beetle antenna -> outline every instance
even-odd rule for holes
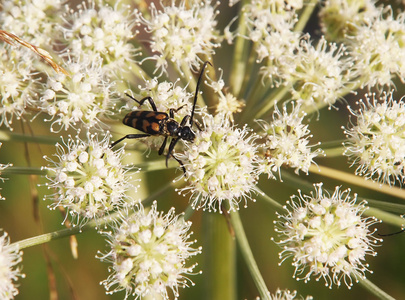
[[[209,61],[205,61],[201,69],[201,71],[197,82],[196,89],[194,97],[193,107],[191,112],[190,119],[190,126],[194,125],[193,124],[193,120],[194,112],[198,96],[198,92],[201,80],[205,69],[207,64],[212,65]]]

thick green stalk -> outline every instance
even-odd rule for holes
[[[92,221],[81,227],[79,226],[74,227],[48,233],[36,236],[19,241],[11,244],[12,245],[18,245],[19,250],[42,244],[44,244],[53,240],[65,237],[74,235],[90,229],[94,229],[97,226],[101,226],[105,224],[106,220],[110,220],[110,218],[105,218],[96,222],[97,221]]]
[[[235,243],[229,232],[226,220],[223,214],[215,213],[203,213],[203,251],[204,257],[203,264],[204,275],[210,279],[205,282],[204,295],[205,299],[210,300],[232,300],[237,299],[236,284],[235,246]]]
[[[246,62],[245,58],[246,52],[246,41],[245,36],[247,31],[245,17],[244,13],[240,10],[239,18],[238,23],[238,35],[236,38],[233,56],[230,80],[230,86],[234,95],[239,95],[240,89],[241,89],[244,76],[245,72]],[[249,1],[245,0],[238,4],[243,8]]]
[[[358,274],[359,279],[359,283],[366,289],[374,295],[383,300],[394,300],[396,299],[392,297],[373,283],[367,279],[362,277],[362,275],[360,274]]]
[[[393,186],[389,186],[385,184],[381,184],[374,182],[370,180],[366,180],[362,177],[335,169],[319,165],[311,165],[308,172],[320,174],[323,176],[356,185],[372,190],[394,196],[405,200],[405,192],[400,188]]]
[[[296,24],[294,28],[294,31],[301,32],[305,27],[316,6],[319,1],[320,0],[313,0],[308,3],[305,3],[305,5],[303,10],[299,17],[299,21]]]
[[[231,212],[231,223],[232,223],[236,238],[242,254],[253,279],[259,292],[261,299],[266,300],[271,300],[270,294],[254,258],[253,254],[249,245],[242,223],[238,212]]]
[[[61,142],[61,138],[58,136],[34,136],[16,133],[11,132],[6,130],[0,130],[0,141],[6,142],[5,141],[25,142],[29,142],[43,144],[50,144],[54,145],[59,142]]]

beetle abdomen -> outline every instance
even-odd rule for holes
[[[162,120],[168,119],[168,114],[163,112],[147,111],[134,111],[127,114],[123,120],[123,124],[129,126],[146,133],[153,135],[162,135],[161,129],[161,125]]]

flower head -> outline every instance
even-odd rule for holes
[[[45,157],[53,166],[45,167],[48,172],[47,178],[50,182],[47,187],[56,190],[55,194],[45,197],[57,201],[49,207],[53,209],[59,206],[66,208],[73,220],[75,225],[79,224],[84,225],[88,220],[101,218],[115,210],[133,204],[134,200],[128,199],[125,194],[127,190],[136,188],[129,182],[131,178],[128,176],[127,171],[122,165],[121,161],[124,153],[123,148],[114,151],[110,148],[108,134],[102,141],[98,141],[96,136],[88,134],[87,141],[83,141],[78,138],[75,140],[70,137],[65,145],[57,144],[57,161],[52,160],[51,158]]]
[[[39,86],[36,74],[33,70],[33,65],[32,58],[26,52],[20,48],[10,47],[2,47],[0,50],[0,95],[1,99],[0,104],[0,125],[4,125],[13,131],[12,124],[14,118],[19,119],[26,113],[26,107],[34,103],[33,99],[36,95]]]
[[[42,48],[53,44],[52,37],[53,37],[57,27],[61,20],[59,11],[65,1],[66,0],[44,0],[40,1],[24,0],[8,0],[6,1],[2,1],[0,15],[0,27],[4,30],[9,31],[23,39]]]
[[[366,24],[371,20],[378,16],[380,12],[378,8],[376,8],[374,0],[329,0],[323,2],[319,15],[321,19],[322,32],[326,35],[326,40],[338,42],[343,40],[350,36],[355,36],[358,27]]]
[[[213,48],[218,47],[219,36],[215,29],[217,22],[215,18],[217,14],[215,7],[211,6],[210,1],[192,1],[189,8],[186,7],[186,1],[183,1],[177,6],[173,0],[171,6],[163,6],[162,9],[157,9],[152,2],[150,6],[151,10],[150,16],[145,16],[139,15],[139,21],[146,26],[145,30],[151,34],[150,48],[155,54],[152,59],[156,60],[157,69],[166,71],[169,62],[174,64],[180,69],[182,64],[186,64],[191,69],[197,69],[201,62],[200,56],[211,56],[214,52]]]
[[[130,11],[130,6],[125,6],[118,9],[118,3],[113,7],[96,5],[94,1],[90,1],[88,8],[85,2],[78,6],[78,11],[72,13],[70,9],[66,18],[65,24],[62,25],[63,37],[62,41],[67,47],[69,55],[79,58],[86,56],[92,61],[97,60],[101,58],[102,64],[102,68],[108,72],[117,73],[125,69],[134,58],[136,50],[129,41],[134,38],[134,33],[133,29],[135,23],[126,12]]]
[[[338,47],[334,42],[329,44],[323,37],[314,48],[309,39],[302,39],[296,53],[286,65],[283,76],[285,84],[292,83],[292,97],[296,100],[303,100],[306,106],[316,106],[320,104],[324,104],[331,106],[341,97],[345,87],[350,79],[349,75],[354,61],[350,57],[345,57],[345,49],[343,45]]]
[[[3,232],[3,235],[0,236],[0,298],[5,300],[10,299],[14,299],[14,296],[18,295],[19,292],[16,285],[16,281],[18,280],[18,277],[24,278],[26,275],[22,274],[20,269],[14,267],[22,261],[22,251],[18,251],[18,247],[14,246],[10,246],[10,240],[7,233]]]
[[[223,70],[219,69],[220,73],[220,77],[215,80],[207,76],[206,85],[211,87],[214,93],[218,95],[218,103],[216,106],[216,115],[220,115],[224,116],[229,117],[233,123],[233,115],[242,111],[242,109],[245,105],[245,100],[239,100],[232,94],[226,90],[224,91],[225,82],[222,78],[223,74]]]
[[[357,28],[356,35],[352,38],[348,39],[350,52],[351,56],[355,59],[355,70],[361,80],[362,86],[373,87],[389,86],[393,84],[392,79],[396,74],[403,82],[405,75],[405,45],[403,41],[405,38],[405,12],[400,13],[395,17],[391,9],[380,13],[381,16],[364,25]]]
[[[332,196],[322,190],[322,184],[315,184],[316,195],[302,195],[300,190],[298,196],[294,195],[284,208],[287,214],[277,214],[280,220],[276,222],[276,230],[281,240],[277,242],[283,249],[279,255],[283,262],[289,257],[293,258],[292,264],[295,268],[294,278],[303,279],[307,282],[312,276],[316,276],[316,281],[323,277],[327,285],[331,288],[333,284],[340,285],[342,279],[349,289],[352,285],[352,276],[357,280],[358,276],[365,277],[365,271],[371,272],[364,262],[366,255],[377,255],[372,246],[380,241],[373,236],[374,231],[370,231],[369,227],[379,221],[373,217],[363,219],[362,214],[366,210],[365,203],[356,204],[357,194],[351,200],[350,189],[343,191],[337,186]],[[302,274],[306,275],[300,278],[296,277]]]
[[[263,146],[265,154],[265,159],[260,163],[264,173],[267,173],[269,177],[273,177],[273,172],[278,172],[281,178],[280,172],[283,165],[294,168],[297,174],[301,171],[308,173],[309,168],[316,156],[323,154],[323,151],[319,148],[314,151],[310,150],[313,146],[309,145],[309,138],[313,138],[309,133],[308,125],[303,124],[305,113],[301,111],[301,105],[294,105],[292,102],[292,111],[288,113],[288,106],[284,104],[282,112],[275,106],[272,123],[270,124],[262,120],[258,121],[265,132],[261,134],[265,139],[265,145]]]
[[[294,10],[289,9],[294,8],[285,1],[270,1],[254,0],[242,7],[242,11],[246,20],[247,30],[246,37],[252,41],[259,61],[264,61],[264,65],[261,68],[261,72],[264,78],[269,79],[272,85],[277,86],[282,83],[282,76],[285,72],[286,64],[294,54],[295,49],[299,46],[300,34],[292,29],[297,21]]]
[[[109,116],[116,103],[116,99],[112,97],[111,84],[106,80],[105,73],[101,67],[101,60],[92,61],[87,58],[75,62],[71,60],[68,62],[66,68],[72,75],[71,77],[61,74],[54,74],[48,78],[45,91],[40,99],[40,104],[43,111],[50,115],[53,122],[51,127],[51,131],[65,130],[78,125],[83,125],[87,128],[100,128],[100,117],[104,117]],[[54,127],[58,125],[59,129],[55,130]]]
[[[204,123],[204,129],[197,132],[195,140],[191,143],[186,144],[186,152],[177,156],[184,164],[188,186],[180,190],[180,192],[191,192],[192,206],[197,209],[201,208],[215,211],[221,208],[222,202],[226,201],[229,206],[224,206],[230,210],[235,210],[239,209],[239,202],[243,199],[250,199],[251,192],[255,190],[258,174],[257,162],[258,158],[257,151],[257,146],[253,143],[257,137],[245,126],[241,129],[230,125],[228,119],[222,117],[215,119],[210,114],[203,117]]]
[[[191,247],[196,241],[188,241],[191,234],[189,230],[192,222],[185,222],[183,218],[175,215],[174,207],[165,215],[157,211],[157,202],[155,201],[148,212],[140,203],[137,209],[122,213],[120,224],[114,225],[113,232],[106,233],[112,251],[98,258],[111,262],[113,272],[107,279],[102,282],[108,292],[111,293],[126,290],[125,300],[131,295],[136,299],[148,296],[161,296],[164,300],[169,299],[167,288],[171,289],[175,297],[179,296],[178,287],[187,287],[189,283],[194,284],[184,275],[191,274],[196,264],[189,267],[185,266],[187,259],[201,252],[201,248],[195,249]]]
[[[360,109],[356,112],[349,107],[350,112],[356,117],[357,121],[344,131],[348,139],[344,145],[346,148],[345,155],[349,156],[353,162],[353,165],[357,165],[356,174],[379,182],[390,184],[398,180],[401,184],[405,182],[405,105],[402,98],[398,101],[394,100],[392,93],[384,93],[379,102],[374,94],[366,94],[366,101],[359,100]]]

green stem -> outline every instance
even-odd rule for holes
[[[269,300],[271,299],[270,294],[268,290],[264,280],[257,265],[250,247],[239,215],[237,211],[230,213],[231,218],[231,222],[233,226],[238,244],[245,261],[250,272],[253,280],[259,292],[261,299],[265,299]]]
[[[373,216],[383,221],[384,223],[396,226],[401,227],[405,225],[405,220],[399,216],[376,208],[369,207],[367,210],[365,210],[364,214],[369,216]]]
[[[379,192],[394,196],[405,200],[405,191],[397,187],[393,186],[389,186],[385,184],[381,184],[374,182],[370,180],[366,180],[362,177],[349,173],[338,170],[331,168],[319,165],[311,165],[309,168],[309,172],[314,173],[320,174],[323,176],[356,185]]]
[[[241,86],[239,89],[238,93],[237,98],[242,99],[244,99],[245,94],[248,89],[249,83],[250,83],[252,79],[252,75],[257,57],[256,52],[254,46],[252,46],[248,57],[243,76],[243,81],[241,82]],[[262,86],[262,82],[259,80],[257,80],[258,83],[259,81]],[[248,103],[250,104],[250,100]],[[256,99],[251,99],[254,100]]]
[[[283,206],[278,202],[266,194],[258,188],[257,187],[255,188],[259,191],[259,195],[258,198],[260,198],[271,205],[276,209],[282,209]]]
[[[374,295],[380,299],[385,300],[396,300],[385,292],[373,283],[360,274],[357,273],[357,275],[359,279],[359,283],[366,289]]]
[[[189,220],[194,213],[196,211],[192,208],[191,204],[189,205],[188,205],[184,213],[184,218],[186,221]]]
[[[343,146],[334,148],[325,149],[321,146],[324,146],[321,144],[320,148],[322,148],[323,149],[326,156],[330,158],[333,157],[338,157],[342,156],[345,150],[345,148]]]
[[[312,1],[306,4],[305,3],[304,9],[301,14],[300,13],[299,19],[294,28],[294,31],[299,32],[303,31],[303,30],[308,22],[308,21],[314,10],[319,0],[312,0]]]
[[[34,136],[21,134],[17,133],[13,133],[8,131],[2,130],[0,130],[0,141],[4,141],[2,142],[8,141],[25,142],[29,142],[43,144],[50,144],[54,145],[59,142],[61,142],[61,138],[56,136]]]
[[[238,26],[238,35],[236,38],[233,56],[231,71],[230,82],[230,86],[232,90],[233,95],[239,95],[243,80],[245,72],[245,59],[244,61],[246,42],[245,36],[247,31],[245,16],[243,12],[239,15]],[[250,3],[248,0],[244,0],[239,4],[242,9],[246,4]]]
[[[96,227],[100,228],[104,225],[110,222],[115,222],[119,215],[118,211],[103,218],[95,220],[90,221],[83,226],[78,226],[64,229],[44,234],[29,238],[13,243],[13,245],[18,245],[19,249],[22,249],[46,243],[51,241],[57,239],[73,235],[92,229]],[[176,186],[176,183],[171,182],[166,185],[142,201],[142,204],[145,206],[152,203],[152,201],[170,187]]]
[[[13,245],[17,245],[19,249],[22,249],[42,244],[49,242],[53,240],[58,239],[65,237],[74,235],[90,229],[94,229],[97,226],[101,226],[105,224],[106,220],[110,220],[110,218],[105,218],[102,220],[97,222],[92,220],[82,227],[78,226],[48,233],[29,238],[10,244]]]
[[[405,212],[405,204],[394,203],[378,200],[367,198],[367,199],[360,197],[357,198],[363,200],[367,201],[369,207],[377,208],[387,212],[402,214]]]
[[[215,213],[203,213],[203,235],[204,273],[209,280],[206,281],[204,290],[205,298],[211,300],[231,300],[236,299],[236,284],[235,243],[232,239],[230,234],[223,214]]]
[[[139,168],[143,171],[148,171],[146,172],[152,171],[163,170],[167,168],[175,168],[179,166],[179,164],[174,160],[169,160],[166,168],[166,159],[157,159],[159,160],[147,161],[131,166],[131,165],[127,167],[136,169]]]
[[[275,91],[275,93],[270,93],[270,95],[261,103],[263,103],[261,107],[259,107],[259,111],[254,114],[254,119],[258,119],[264,115],[266,113],[274,106],[276,101],[278,101],[282,100],[285,95],[289,90],[291,86],[282,86]]]
[[[44,170],[40,168],[34,167],[18,167],[10,166],[3,170],[2,171],[2,175],[16,174],[23,175],[40,175],[44,176],[47,175],[47,170]]]

